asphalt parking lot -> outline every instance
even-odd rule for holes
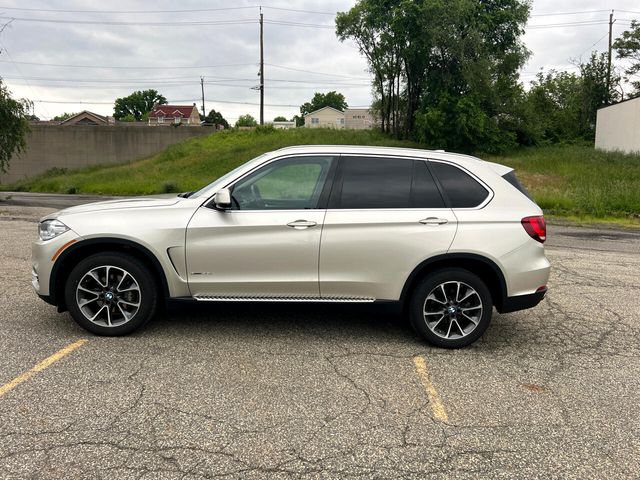
[[[400,316],[367,307],[292,305],[207,305],[172,311],[136,334],[122,338],[98,338],[85,333],[71,319],[35,297],[30,284],[30,244],[43,209],[0,205],[0,478],[158,479],[239,478],[639,478],[640,472],[640,233],[551,227],[548,253],[553,266],[549,297],[534,310],[495,316],[487,334],[471,348],[454,351],[434,349],[422,342]]]

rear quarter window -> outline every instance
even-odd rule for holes
[[[489,191],[471,176],[458,167],[445,163],[430,161],[431,167],[443,188],[443,192],[450,203],[451,208],[473,208],[482,204],[489,195]]]
[[[534,200],[526,189],[520,182],[513,170],[502,176],[503,180],[504,179],[513,186],[530,199]]]

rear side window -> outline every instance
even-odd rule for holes
[[[471,176],[459,168],[449,164],[438,162],[429,162],[436,176],[442,185],[445,195],[448,199],[452,208],[471,208],[476,207],[483,203],[489,194],[487,190]]]
[[[516,175],[514,169],[501,177],[513,186],[530,199],[533,200],[530,194],[520,182]]]
[[[371,157],[342,157],[341,182],[334,191],[329,208],[356,209],[431,208],[444,208],[444,202],[425,162],[406,159]]]
[[[440,193],[425,161],[414,161],[414,172],[411,192],[412,200],[412,206],[415,208],[445,208],[443,199]]]
[[[343,158],[342,169],[342,189],[339,202],[339,208],[346,209],[362,209],[367,208],[371,209],[386,208],[410,208],[410,202],[413,165],[413,160],[402,160],[382,158],[351,157]]]

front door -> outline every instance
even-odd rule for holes
[[[320,205],[326,185],[330,180],[334,159],[329,156],[296,156],[274,160],[252,172],[231,185],[232,207],[224,212],[205,205],[197,210],[187,228],[186,249],[189,288],[195,298],[234,299],[255,299],[259,298],[290,299],[319,298],[318,259],[321,233],[326,210]]]

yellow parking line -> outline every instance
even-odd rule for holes
[[[86,343],[89,340],[83,339],[68,345],[42,361],[24,373],[20,375],[4,385],[0,387],[0,397],[1,397],[19,385],[38,373],[64,357]]]
[[[448,422],[448,416],[444,406],[433,384],[431,383],[426,362],[421,356],[416,356],[413,360],[414,365],[423,386],[425,390],[435,418],[440,421],[444,422]]]

